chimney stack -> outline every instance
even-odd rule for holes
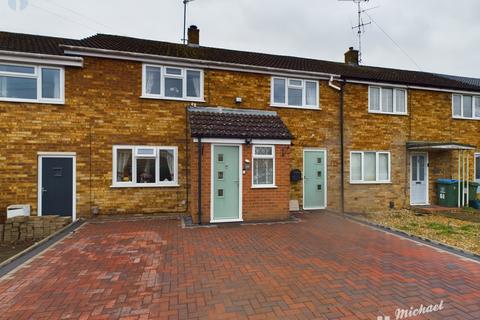
[[[355,65],[359,66],[359,51],[354,49],[353,47],[350,47],[348,51],[345,54],[345,62],[346,64]]]
[[[197,26],[193,25],[191,25],[188,29],[188,45],[193,46],[199,46],[199,43],[200,31]]]

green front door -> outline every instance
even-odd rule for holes
[[[213,146],[213,200],[213,222],[231,221],[240,220],[240,197],[239,148],[238,146]]]
[[[326,158],[325,151],[309,150],[304,150],[304,198],[303,209],[321,209],[326,207],[326,163],[325,165]]]

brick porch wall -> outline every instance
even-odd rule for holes
[[[278,188],[258,189],[252,188],[252,170],[247,171],[242,177],[243,207],[243,220],[248,222],[259,221],[286,220],[289,216],[290,168],[290,146],[275,146],[276,184]],[[203,144],[202,163],[202,223],[206,224],[210,223],[211,213],[211,152],[212,148],[211,144]],[[191,166],[189,195],[190,211],[194,223],[198,223],[198,144],[192,143],[189,148],[190,152]],[[248,159],[252,162],[251,152],[252,146],[242,145],[242,152],[243,160]]]

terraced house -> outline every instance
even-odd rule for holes
[[[206,223],[287,219],[291,210],[326,209],[353,212],[435,204],[435,181],[439,178],[459,178],[465,181],[479,180],[480,83],[476,79],[358,65],[358,51],[348,50],[343,63],[206,47],[199,45],[199,30],[193,25],[189,30],[189,44],[185,45],[102,34],[79,40],[2,32],[0,38],[0,207],[2,212],[11,204],[29,203],[36,215],[71,215],[74,219],[99,214],[161,213],[191,215],[194,221]],[[467,203],[466,196],[459,196],[459,204]]]

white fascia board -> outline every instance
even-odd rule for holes
[[[467,94],[475,94],[479,95],[480,91],[466,91],[451,89],[446,89],[431,87],[416,86],[410,85],[406,85],[391,83],[379,82],[369,81],[355,80],[351,80],[345,79],[346,82],[349,83],[369,85],[376,86],[381,86],[399,88],[409,89],[422,90],[440,92],[452,93]]]
[[[43,65],[60,66],[64,66],[83,67],[83,58],[81,57],[62,56],[42,54],[33,53],[29,53],[10,51],[6,51],[0,50],[0,61],[6,62],[21,63],[25,63]]]
[[[79,47],[75,46],[62,45],[65,50],[65,54],[72,55],[96,57],[114,59],[136,61],[147,63],[189,67],[196,68],[203,68],[223,70],[229,71],[248,72],[272,75],[281,76],[287,76],[300,77],[306,79],[318,79],[329,80],[333,77],[340,80],[340,75],[318,72],[305,71],[277,68],[256,66],[241,64],[202,60],[186,58],[181,58],[148,54],[103,49]]]

